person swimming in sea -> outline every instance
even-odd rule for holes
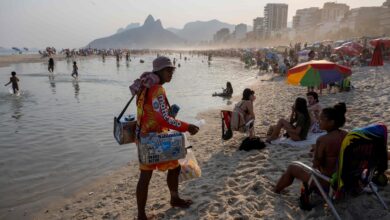
[[[19,79],[20,78],[16,77],[16,73],[14,70],[11,74],[12,76],[10,77],[10,81],[3,86],[6,86],[12,83],[12,85],[13,93],[16,94],[19,92],[19,87],[18,85]]]

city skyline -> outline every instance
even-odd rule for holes
[[[191,0],[186,1],[168,0],[163,2],[156,0],[143,1],[123,0],[118,0],[108,3],[102,0],[77,1],[43,0],[30,1],[24,0],[17,1],[3,0],[0,4],[0,27],[2,31],[0,38],[0,46],[5,47],[19,46],[36,47],[40,48],[49,45],[62,48],[70,47],[74,48],[83,47],[90,41],[97,38],[112,35],[120,28],[137,21],[142,24],[147,15],[151,14],[157,19],[161,19],[165,28],[171,27],[182,28],[185,23],[199,20],[204,21],[215,19],[236,25],[242,23],[253,26],[253,19],[264,16],[264,7],[270,0],[264,1],[247,0],[239,1],[229,0],[199,1]],[[295,14],[296,10],[309,7],[322,7],[324,3],[330,1],[321,1],[286,0],[284,1],[275,1],[271,3],[283,3],[288,4],[288,22],[292,22],[292,18]],[[364,6],[381,6],[385,0],[357,1],[345,0],[336,2],[346,4],[353,8]],[[149,5],[157,5],[153,8]]]

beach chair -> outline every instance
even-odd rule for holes
[[[341,219],[332,201],[342,198],[347,193],[353,194],[355,195],[368,189],[373,192],[379,201],[387,211],[388,207],[378,193],[377,188],[373,182],[372,182],[374,175],[383,174],[387,167],[387,127],[382,124],[375,124],[370,126],[353,130],[347,134],[343,141],[339,156],[338,169],[335,175],[336,179],[328,177],[322,174],[317,170],[299,161],[294,161],[293,163],[300,166],[309,172],[310,172],[311,176],[308,184],[309,188],[314,185],[328,205],[336,219]],[[331,185],[328,190],[321,185],[320,181],[326,181]]]
[[[237,112],[234,112],[225,110],[221,110],[222,131],[222,139],[225,140],[229,140],[233,135],[233,131],[239,131],[243,133],[247,133],[253,126],[254,124],[254,120],[251,120],[246,123],[244,121],[243,117],[239,116]]]

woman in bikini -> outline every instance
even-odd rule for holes
[[[254,100],[256,99],[254,91],[248,88],[246,88],[245,90],[244,88],[242,100],[235,105],[234,111],[236,111],[240,113],[243,117],[245,122],[244,126],[245,125],[250,121],[255,119],[255,115],[253,109],[254,109],[253,104]],[[249,136],[250,138],[254,138],[255,136],[253,124],[249,127]]]
[[[327,134],[318,138],[314,149],[313,168],[318,169],[323,174],[329,177],[336,171],[337,165],[337,160],[338,160],[342,142],[347,133],[347,132],[341,129],[347,119],[345,119],[346,107],[345,103],[339,103],[333,107],[323,109],[320,115],[320,129],[327,131]],[[274,189],[274,193],[280,193],[284,189],[292,184],[295,178],[300,180],[305,183],[308,183],[311,174],[299,165],[291,164],[278,181]]]
[[[292,112],[290,118],[290,122],[284,119],[280,119],[276,125],[270,127],[267,133],[267,142],[270,142],[278,138],[282,129],[286,130],[288,136],[294,141],[298,141],[305,140],[310,129],[311,121],[307,106],[305,99],[299,97],[295,100],[295,104],[292,107]]]

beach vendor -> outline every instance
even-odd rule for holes
[[[344,138],[347,134],[347,132],[341,129],[346,121],[345,115],[346,111],[345,103],[340,103],[332,107],[323,109],[320,115],[320,129],[327,131],[327,134],[318,138],[314,149],[313,168],[318,169],[323,174],[330,177],[336,172],[341,145]],[[305,183],[308,183],[311,174],[298,165],[291,164],[280,178],[277,183],[274,189],[274,193],[281,193],[281,191],[292,184],[295,178],[300,180]]]
[[[178,120],[169,115],[170,108],[163,84],[171,82],[175,68],[169,58],[165,57],[158,57],[153,62],[153,72],[147,72],[141,75],[140,79],[136,80],[130,88],[133,94],[137,94],[137,116],[139,137],[145,136],[149,133],[154,132],[161,133],[170,129],[182,132],[188,131],[192,136],[200,130],[197,126]],[[167,178],[167,183],[171,196],[170,203],[172,207],[188,208],[192,204],[192,200],[185,200],[180,198],[178,192],[178,178],[181,170],[178,160],[175,160],[166,162],[148,165],[142,164],[139,165],[140,175],[136,191],[138,211],[138,220],[147,219],[145,209],[148,193],[148,186],[154,170],[168,171]],[[137,145],[139,140],[136,141]]]
[[[287,134],[290,139],[294,141],[298,141],[305,140],[310,129],[311,121],[308,109],[306,99],[298,97],[295,101],[294,105],[292,107],[292,111],[290,117],[290,122],[284,119],[280,119],[276,125],[270,127],[267,133],[267,142],[270,142],[279,138],[280,133],[282,129],[285,129]]]

